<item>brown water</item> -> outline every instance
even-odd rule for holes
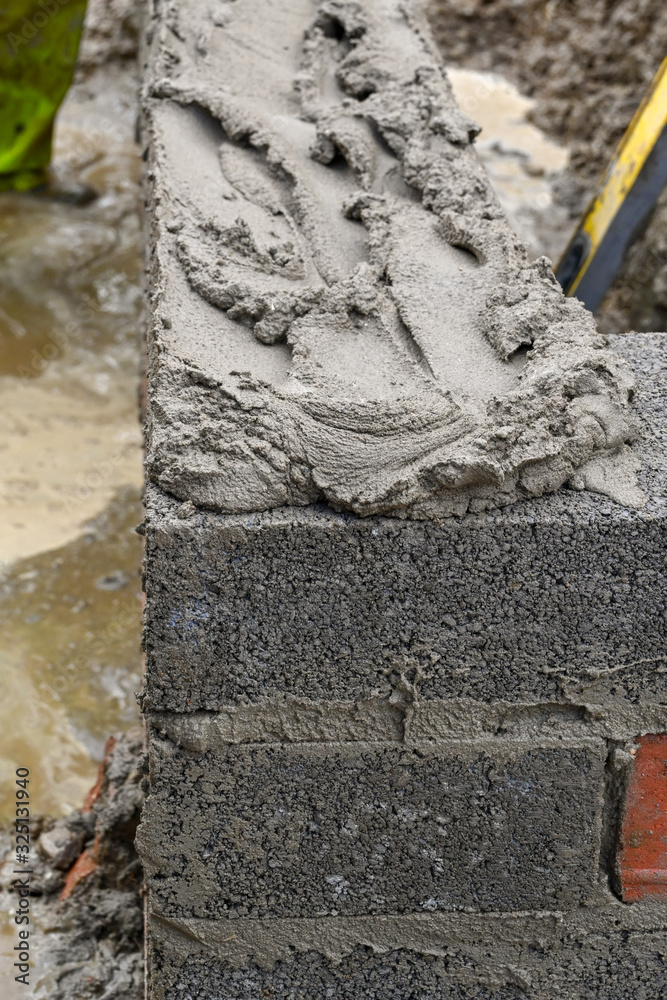
[[[100,760],[108,733],[126,728],[136,720],[135,692],[140,688],[140,659],[138,647],[141,613],[139,566],[141,555],[140,539],[133,529],[142,517],[139,490],[130,487],[120,490],[110,505],[76,540],[63,547],[18,562],[7,575],[0,593],[0,671],[4,693],[0,705],[0,730],[2,734],[2,815],[13,815],[12,777],[16,766],[30,767],[34,811],[55,814],[79,806],[94,777],[94,761]]]
[[[142,300],[138,178],[140,157],[134,140],[136,102],[132,75],[104,68],[71,91],[59,117],[54,164],[61,183],[84,182],[97,190],[99,197],[83,208],[33,195],[0,194],[0,777],[0,820],[12,817],[11,784],[16,766],[30,767],[32,812],[57,815],[79,805],[93,781],[107,734],[137,721],[136,692],[140,686],[140,577],[141,541],[133,529],[141,519],[141,442],[138,415],[139,354]]]

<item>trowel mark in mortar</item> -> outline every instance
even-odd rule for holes
[[[317,122],[317,140],[312,124],[284,114],[273,118],[270,130],[249,120],[240,126],[239,111],[233,116],[236,143],[231,142],[218,122],[210,123],[208,114],[195,106],[192,113],[218,148],[222,174],[199,164],[199,182],[184,200],[198,202],[199,218],[195,233],[186,226],[179,239],[179,254],[190,283],[204,298],[227,311],[230,318],[253,324],[256,337],[267,344],[287,338],[295,350],[294,374],[310,382],[324,362],[317,359],[322,339],[297,321],[314,310],[322,327],[342,333],[342,326],[365,327],[363,353],[378,351],[377,338],[387,339],[394,348],[393,370],[416,367],[433,382],[435,363],[446,385],[457,382],[458,368],[465,364],[471,345],[457,336],[441,344],[442,309],[434,317],[437,329],[429,332],[413,309],[408,249],[401,249],[402,233],[394,231],[392,216],[403,206],[402,218],[431,227],[431,212],[421,219],[408,211],[416,193],[403,182],[401,166],[372,120],[348,113],[348,101],[341,90],[340,114]],[[455,315],[480,298],[470,273],[471,255],[451,247],[448,255],[437,254],[440,264],[433,276],[436,287],[445,290],[444,310]],[[483,342],[484,360],[472,370],[483,378],[476,396],[488,392],[488,369],[513,385],[516,374],[501,364],[491,347]],[[371,268],[359,265],[360,249],[345,244],[351,230],[357,243],[360,227],[349,220],[359,218],[368,230],[371,246]],[[316,118],[318,94],[302,86],[304,116]],[[393,246],[402,262],[397,289],[387,287]],[[209,192],[203,202],[200,194],[211,187],[212,174],[220,196],[211,213]],[[363,189],[373,190],[365,212],[349,193],[362,194]],[[445,231],[434,232],[438,251],[448,249]],[[445,356],[432,361],[429,356],[443,348]],[[456,331],[469,325],[456,321]],[[320,32],[317,43],[329,42]],[[331,256],[334,243],[340,260]],[[341,170],[341,156],[349,166]],[[272,132],[277,123],[281,134]]]
[[[209,302],[227,311],[231,319],[253,324],[256,338],[268,344],[284,339],[289,329],[295,356],[293,371],[307,381],[317,376],[317,369],[327,362],[321,353],[329,354],[343,338],[349,349],[350,336],[359,343],[348,376],[353,382],[372,354],[389,349],[389,368],[415,367],[420,380],[433,374],[418,345],[410,343],[388,290],[367,265],[359,262],[366,245],[364,228],[343,208],[351,191],[358,192],[347,166],[339,183],[340,168],[324,167],[310,159],[308,145],[302,141],[303,161],[297,167],[288,155],[231,141],[219,123],[197,105],[184,106],[169,103],[162,108],[162,130],[179,130],[191,149],[198,140],[204,154],[191,164],[185,157],[177,167],[183,216],[196,218],[196,227],[178,222],[171,226],[179,230],[178,253],[191,286]],[[330,204],[324,206],[344,234],[352,233],[357,247],[346,246],[343,238],[334,241],[342,261],[331,264],[329,249],[331,225],[322,221],[325,194]],[[321,320],[310,331],[299,324],[299,320],[315,309]],[[289,128],[305,130],[302,140],[313,138],[312,125],[294,119]],[[329,348],[316,332],[336,328]],[[316,177],[302,181],[302,164]],[[337,280],[345,264],[352,273]],[[211,204],[211,188],[218,194]],[[292,135],[292,149],[298,144]]]
[[[386,193],[421,202],[420,193],[406,183],[398,160],[373,119],[360,105],[374,90],[350,86],[349,75],[344,72],[346,57],[355,50],[341,22],[329,15],[321,15],[305,38],[302,71],[295,84],[300,97],[303,116],[317,125],[317,138],[311,149],[311,156],[320,163],[329,164],[342,157],[354,173],[360,186],[379,195]]]
[[[351,104],[348,94],[338,81],[339,64],[354,50],[341,21],[330,15],[321,15],[307,38],[310,45],[308,53],[320,65],[319,93],[307,71],[297,85],[300,92],[303,114],[317,122],[317,138],[311,149],[311,157],[321,163],[332,166],[342,157],[354,173],[361,188],[377,195],[417,202],[421,201],[420,193],[406,183],[399,162],[374,121],[361,111],[351,113],[346,109]],[[435,379],[434,371],[421,346],[397,308],[395,326],[407,352],[430,378]],[[388,287],[393,283],[386,267],[378,276]],[[355,210],[348,201],[345,211],[348,216],[355,217]],[[367,94],[352,93],[357,100],[363,100]]]
[[[483,327],[479,309],[474,306],[485,299],[474,265],[487,263],[475,237],[446,217],[437,226],[430,210],[424,213],[420,191],[407,184],[401,162],[383,132],[400,146],[402,142],[389,126],[381,127],[382,109],[365,102],[377,89],[373,74],[382,73],[382,61],[372,49],[360,55],[359,40],[365,36],[364,26],[355,23],[354,6],[324,4],[304,43],[304,56],[298,86],[303,115],[317,123],[317,141],[310,154],[321,162],[334,162],[342,154],[355,174],[360,187],[370,195],[346,206],[348,214],[358,214],[369,231],[371,262],[397,310],[397,327],[403,348],[440,387],[466,385],[472,395],[487,399],[490,381],[497,380],[508,389],[514,387],[517,373],[503,364],[487,341],[473,344],[464,331]],[[429,290],[428,303],[424,303],[424,286]],[[471,365],[471,349],[476,355]],[[443,338],[443,326],[449,334]]]
[[[304,314],[318,300],[326,287],[345,278],[367,259],[366,239],[363,227],[343,214],[338,207],[356,189],[349,169],[328,170],[310,159],[309,148],[315,137],[314,125],[284,115],[277,118],[278,136],[249,120],[238,128],[233,138],[209,112],[189,101],[186,106],[171,104],[165,110],[163,127],[193,148],[203,148],[196,161],[190,162],[186,154],[177,169],[183,219],[195,218],[195,224],[178,220],[179,256],[191,284],[205,299],[230,312],[231,317],[254,324],[258,339],[271,343],[285,336],[288,316]]]

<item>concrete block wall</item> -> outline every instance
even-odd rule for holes
[[[639,734],[667,730],[663,634],[665,622],[665,393],[667,389],[667,336],[637,333],[614,341],[638,374],[646,507],[638,512],[588,492],[567,491],[504,511],[433,524],[339,515],[321,507],[238,516],[199,511],[150,487],[147,500],[146,714],[150,729],[151,789],[139,838],[149,886],[150,995],[156,998],[363,997],[468,998],[661,996],[667,982],[667,904],[659,895],[629,905],[621,901],[617,857],[625,788]]]
[[[457,112],[410,0],[216,0],[211,4],[148,4],[143,95],[151,320],[148,347],[144,710],[148,728],[150,787],[138,840],[147,880],[148,996],[153,1000],[406,1000],[623,999],[667,996],[667,862],[660,825],[644,829],[661,802],[660,734],[667,731],[666,580],[667,335],[635,334],[615,338],[608,351],[580,306],[563,300],[543,261],[531,266],[505,221],[473,152],[474,125]]]

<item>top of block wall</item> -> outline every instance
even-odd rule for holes
[[[349,2],[247,0],[220,8],[155,4],[146,32],[143,102],[152,316],[149,343],[148,474],[167,493],[219,512],[240,513],[323,502],[338,511],[427,519],[489,509],[555,491],[565,482],[607,490],[629,503],[642,503],[632,481],[635,463],[627,446],[637,432],[630,408],[632,376],[622,359],[607,348],[590,315],[575,299],[565,300],[545,258],[531,264],[499,205],[472,145],[478,128],[457,106],[417,3],[388,0]]]

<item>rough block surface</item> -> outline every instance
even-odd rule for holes
[[[634,935],[629,941],[618,931],[608,939],[598,936],[574,943],[577,951],[557,956],[541,951],[544,945],[541,941],[531,957],[524,951],[525,966],[483,970],[478,983],[472,981],[474,973],[463,966],[464,955],[448,953],[442,957],[423,956],[407,950],[378,955],[363,947],[339,963],[331,963],[315,950],[266,970],[255,965],[237,970],[226,963],[208,959],[189,959],[180,969],[170,969],[163,1000],[259,1000],[268,996],[273,1000],[359,1000],[362,996],[376,1000],[653,1000],[664,995],[667,967],[664,956],[667,948],[667,935]]]
[[[192,922],[181,929],[158,921],[154,928],[154,965],[159,972],[157,1000],[257,1000],[268,996],[283,1000],[311,1000],[322,997],[349,1000],[365,997],[374,1000],[553,1000],[649,1000],[663,996],[667,967],[667,937],[664,907],[649,906],[629,909],[616,901],[584,909],[570,915],[542,913],[515,916],[481,917],[436,915],[412,923],[403,919],[346,926],[354,921],[320,920],[319,934],[304,921],[291,923],[288,933],[281,926],[289,921],[256,921],[256,933],[233,935],[239,921],[220,926],[217,933],[204,940],[203,929]]]
[[[151,790],[139,839],[156,912],[168,918],[255,916],[289,917],[427,912],[441,910],[518,911],[579,906],[588,899],[596,883],[606,748],[601,740],[578,746],[555,740],[546,746],[499,739],[480,746],[474,743],[420,743],[409,746],[364,743],[233,746],[222,751],[192,754],[154,733],[151,739]]]

